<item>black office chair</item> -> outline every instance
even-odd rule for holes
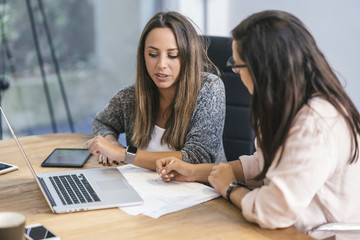
[[[242,82],[239,75],[232,72],[232,70],[226,68],[226,62],[232,55],[231,43],[232,44],[231,38],[227,37],[208,36],[210,43],[208,50],[208,55],[211,61],[219,68],[223,82],[224,82],[226,94],[226,112],[223,141],[226,157],[228,161],[236,160],[240,155],[251,155],[254,151],[254,133],[250,124],[249,113],[249,109],[251,97],[247,89]]]

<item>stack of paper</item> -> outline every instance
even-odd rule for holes
[[[212,199],[221,196],[214,189],[201,183],[187,182],[181,182],[175,181],[168,183],[164,183],[161,179],[157,180],[157,173],[153,171],[127,164],[118,168],[128,181],[135,189],[144,200],[144,204],[136,206],[119,208],[122,210],[131,215],[143,214],[153,218],[157,218],[165,214],[181,210]]]

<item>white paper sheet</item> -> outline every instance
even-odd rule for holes
[[[168,183],[164,183],[161,179],[157,180],[157,173],[153,171],[127,164],[118,168],[128,181],[135,189],[144,200],[144,204],[135,206],[119,208],[122,210],[131,215],[143,214],[153,218],[157,218],[165,214],[181,210],[220,196],[214,189],[203,184],[191,182],[180,182],[176,181]]]

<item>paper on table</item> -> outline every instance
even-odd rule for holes
[[[181,210],[212,199],[221,196],[214,189],[203,184],[191,182],[180,182],[176,181],[168,183],[164,183],[161,179],[157,180],[157,173],[153,171],[127,164],[118,168],[128,181],[135,189],[144,200],[144,204],[135,206],[125,207],[121,207],[120,209],[131,215],[143,214],[153,218],[157,218],[165,214]]]

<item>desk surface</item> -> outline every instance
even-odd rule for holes
[[[72,239],[160,239],[246,239],[266,240],[313,239],[305,234],[291,228],[276,230],[266,230],[246,221],[239,210],[222,198],[218,198],[175,213],[168,214],[156,219],[141,215],[137,216],[131,216],[117,208],[102,210],[96,210],[76,213],[56,214],[52,213],[34,179],[13,139],[0,141],[0,161],[14,164],[20,166],[19,170],[5,174],[0,176],[0,211],[15,211],[26,215],[27,219],[26,225],[39,222],[45,225],[63,240]],[[70,169],[40,167],[40,163],[57,147],[84,147],[86,141],[92,137],[86,134],[72,133],[42,135],[30,136],[19,138],[22,145],[37,173],[68,170]],[[83,168],[103,167],[96,162],[93,155]]]

